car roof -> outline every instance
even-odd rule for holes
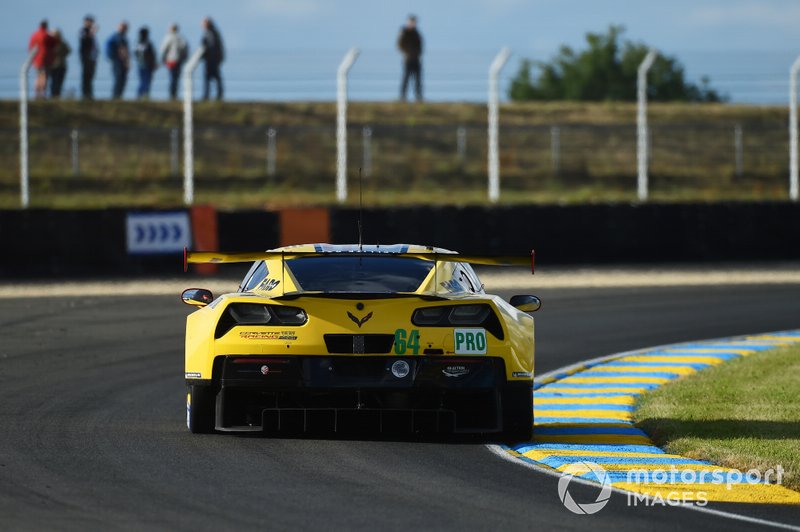
[[[433,266],[429,274],[411,293],[422,294],[435,294],[439,296],[482,292],[482,285],[469,264],[449,261],[440,261],[432,257]],[[347,244],[339,245],[323,243],[286,246],[269,250],[271,252],[296,252],[323,253],[334,258],[339,252],[343,258],[349,254],[373,254],[388,258],[397,256],[397,260],[408,260],[397,255],[408,253],[419,255],[424,254],[457,254],[450,250],[436,247],[410,244],[370,245]],[[305,293],[295,278],[289,265],[280,258],[264,260],[268,267],[267,282],[251,289],[252,292],[273,297],[287,293]],[[286,261],[301,260],[314,260],[314,258],[304,259],[287,257]],[[464,285],[464,274],[472,281]]]

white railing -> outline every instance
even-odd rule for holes
[[[29,53],[22,65],[20,69],[20,197],[22,209],[29,207],[29,180],[28,141],[28,74],[33,60],[39,48],[35,46]]]
[[[194,52],[184,67],[183,76],[183,82],[184,100],[183,104],[184,114],[184,204],[188,206],[192,205],[194,200],[193,129],[193,73],[204,53],[205,47],[202,46]]]
[[[496,56],[490,66],[489,73],[488,116],[488,197],[490,202],[495,203],[499,200],[500,190],[499,177],[500,179],[499,160],[499,101],[498,78],[500,72],[508,60],[511,53],[510,48],[504,47]]]
[[[798,57],[791,66],[790,71],[790,157],[790,177],[789,196],[792,201],[798,201],[798,176],[799,172],[798,151],[798,112],[797,91],[798,74],[800,71],[800,57]]]
[[[638,67],[637,88],[637,178],[638,200],[645,201],[648,199],[649,191],[648,172],[649,154],[649,131],[647,121],[647,74],[655,60],[657,55],[656,51],[651,49]]]
[[[347,77],[349,72],[356,60],[360,51],[356,48],[351,48],[345,55],[340,64],[337,71],[337,127],[336,131],[337,145],[337,160],[336,191],[337,199],[340,203],[346,201],[348,192],[347,189],[347,101],[348,97],[347,88]]]

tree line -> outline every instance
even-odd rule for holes
[[[567,46],[562,46],[558,54],[549,62],[538,62],[527,59],[523,60],[509,90],[509,97],[515,101],[540,100],[603,101],[636,101],[638,68],[650,49],[647,45],[620,39],[625,30],[622,26],[612,25],[605,34],[589,32],[586,36],[587,49],[578,52]],[[720,102],[728,99],[710,87],[709,78],[703,77],[699,85],[686,81],[683,65],[674,57],[659,53],[648,74],[648,99],[655,101]]]

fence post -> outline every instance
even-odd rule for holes
[[[179,174],[179,132],[178,128],[172,128],[170,132],[170,155],[171,175],[176,178]]]
[[[347,199],[347,121],[346,117],[347,111],[347,74],[357,58],[359,53],[358,48],[351,48],[345,55],[338,68],[337,73],[337,173],[336,182],[337,200],[341,203]]]
[[[201,46],[190,58],[184,69],[183,76],[184,102],[183,101],[184,117],[184,201],[185,205],[192,205],[194,200],[194,178],[193,155],[193,80],[192,76],[205,50],[205,46]]]
[[[368,178],[371,176],[372,164],[372,148],[371,146],[372,130],[369,126],[365,126],[362,131],[363,162],[362,167],[363,177]]]
[[[499,102],[498,77],[501,70],[508,60],[511,52],[509,48],[503,47],[494,59],[489,68],[488,121],[488,200],[494,204],[498,201],[500,192],[499,187],[499,155],[498,151],[499,123]]]
[[[457,139],[457,157],[459,162],[462,163],[465,161],[466,155],[466,128],[463,126],[459,126],[456,133]]]
[[[73,176],[78,176],[80,172],[79,165],[79,132],[77,128],[73,128],[70,134],[71,140],[71,152],[72,172]]]
[[[28,150],[28,72],[34,57],[37,53],[38,47],[34,47],[28,54],[20,69],[20,185],[21,205],[23,209],[29,207],[29,173]]]
[[[741,124],[736,124],[734,128],[734,139],[735,161],[735,177],[740,178],[743,174],[743,132]]]
[[[276,173],[276,157],[277,153],[276,142],[276,130],[270,126],[267,131],[267,149],[266,172],[269,177],[274,177]]]
[[[798,173],[800,173],[798,166],[798,115],[797,92],[797,85],[798,73],[800,70],[800,57],[798,57],[791,66],[790,73],[790,188],[789,193],[791,201],[797,201],[799,193],[798,186]]]
[[[640,201],[647,201],[649,192],[648,173],[649,151],[649,133],[647,121],[647,73],[651,67],[657,55],[656,51],[651,49],[638,67],[637,86],[637,135],[638,197]]]
[[[557,126],[552,126],[550,131],[551,135],[551,153],[553,174],[557,176],[560,172],[560,128]]]

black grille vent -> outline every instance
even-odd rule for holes
[[[367,334],[361,335],[339,334],[325,334],[324,338],[328,352],[332,354],[380,354],[389,353],[392,348],[394,340],[394,335],[388,334]]]

